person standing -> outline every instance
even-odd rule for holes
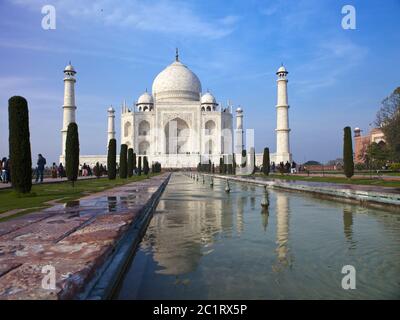
[[[57,178],[58,167],[57,166],[55,162],[54,161],[51,169],[51,174],[53,179]]]
[[[64,178],[65,176],[65,171],[63,166],[61,162],[58,167],[58,174],[59,178]]]
[[[291,173],[293,174],[297,173],[297,164],[293,161],[292,160],[291,167]]]
[[[9,160],[5,157],[4,157],[1,162],[2,164],[1,163],[2,171],[1,169],[2,182],[4,183],[8,183],[10,179],[9,170]]]
[[[38,157],[36,173],[36,183],[38,183],[40,178],[40,183],[44,182],[43,181],[43,176],[44,170],[46,163],[46,159],[40,154],[39,153]]]

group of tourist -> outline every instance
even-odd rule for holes
[[[104,167],[101,163],[98,168],[97,170],[97,165],[92,168],[88,165],[85,162],[83,165],[79,165],[79,176],[87,177],[88,176],[94,176],[92,175],[98,176],[102,176],[107,174],[107,170],[105,165]],[[99,172],[96,171],[99,170]]]
[[[271,172],[290,173],[294,174],[298,172],[296,162],[292,161],[292,163],[291,164],[288,160],[286,163],[282,162],[281,162],[277,165],[276,166],[275,162],[271,162],[270,169],[271,167]]]
[[[54,161],[51,168],[51,177],[54,178],[62,178],[66,177],[66,172],[62,163],[58,164],[60,165],[58,167]]]

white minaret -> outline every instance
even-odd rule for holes
[[[65,68],[64,73],[64,93],[63,116],[63,127],[61,131],[62,133],[62,143],[61,162],[64,162],[65,154],[66,141],[68,125],[72,122],[76,122],[75,113],[76,109],[75,100],[75,91],[74,89],[76,80],[75,77],[76,72],[70,62]]]
[[[289,135],[290,130],[289,127],[289,122],[288,111],[289,107],[288,103],[287,84],[287,75],[288,73],[283,65],[282,65],[276,73],[278,77],[277,82],[277,103],[276,107],[277,113],[277,127],[276,129],[277,145],[275,162],[278,164],[282,161],[285,163],[287,161],[291,162],[292,156],[290,152]]]
[[[241,156],[244,147],[243,144],[243,111],[240,107],[236,109],[236,134],[235,149],[235,153]]]
[[[111,106],[108,110],[108,130],[107,147],[111,139],[115,139],[115,111]]]

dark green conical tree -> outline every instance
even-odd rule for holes
[[[142,172],[142,157],[139,156],[138,159],[138,166],[137,170],[138,172],[138,176],[140,176]]]
[[[235,175],[236,173],[236,162],[235,155],[234,152],[232,158],[234,159],[232,160],[233,164],[232,166],[233,168],[233,172],[231,173]]]
[[[116,139],[110,139],[108,147],[107,167],[108,169],[108,177],[110,180],[114,180],[116,177]]]
[[[15,191],[22,193],[29,193],[32,186],[32,165],[30,141],[29,122],[29,115],[27,102],[25,98],[18,96],[14,96],[9,99],[9,104],[8,108],[9,116],[9,151],[10,157],[12,185]]]
[[[137,162],[136,153],[133,153],[133,170],[135,171],[137,168]]]
[[[127,145],[125,144],[121,144],[120,155],[120,173],[119,171],[120,178],[124,179],[127,178]]]
[[[262,169],[264,174],[265,175],[269,175],[270,169],[270,155],[269,148],[264,148],[263,159]]]
[[[127,173],[128,177],[132,177],[133,175],[133,149],[129,147],[128,152],[127,169]]]
[[[255,174],[257,168],[256,165],[256,161],[255,150],[256,149],[252,148],[253,160],[254,167],[252,173],[253,174]]]
[[[76,123],[73,122],[68,125],[66,141],[65,157],[65,161],[66,173],[68,180],[71,181],[73,186],[78,177],[79,165],[79,140],[78,127]]]
[[[95,173],[95,175],[97,178],[101,178],[100,177],[102,174],[99,162],[96,162],[95,169],[94,167],[95,171],[94,169]]]
[[[143,161],[143,173],[146,175],[150,174],[149,173],[149,165],[148,161],[147,156],[144,156]]]
[[[351,178],[354,174],[354,170],[353,151],[352,143],[351,128],[348,126],[344,128],[344,137],[343,152],[344,172],[347,178]]]

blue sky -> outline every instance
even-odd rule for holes
[[[2,0],[0,8],[0,157],[8,154],[8,137],[7,110],[8,98],[14,95],[23,95],[29,102],[32,151],[34,156],[41,151],[49,161],[56,161],[61,151],[61,136],[63,92],[63,68],[70,59],[77,70],[76,102],[82,154],[106,154],[106,110],[109,105],[116,106],[119,115],[121,102],[125,99],[131,105],[146,88],[150,89],[154,77],[174,59],[175,47],[179,47],[181,61],[189,66],[200,78],[204,92],[208,87],[219,102],[225,104],[229,98],[235,106],[241,105],[245,112],[244,124],[246,128],[254,128],[256,149],[260,151],[265,145],[275,151],[275,138],[276,70],[283,61],[289,72],[289,90],[291,145],[295,160],[300,162],[311,159],[325,161],[342,156],[342,128],[347,125],[368,130],[382,99],[400,85],[400,0],[340,1],[328,0],[258,1],[254,0],[212,1],[142,1]],[[342,6],[350,4],[356,8],[357,30],[345,30],[341,28]],[[42,30],[42,5],[55,5],[57,17],[56,30]],[[117,120],[117,138],[121,124]]]

